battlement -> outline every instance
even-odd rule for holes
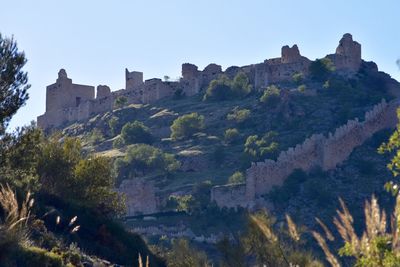
[[[241,185],[241,190],[237,190],[238,186],[236,185],[230,189],[229,185],[222,187],[212,187],[212,199],[221,207],[231,207],[235,205],[246,207],[250,206],[257,198],[269,192],[273,186],[278,186],[282,185],[285,179],[296,169],[300,169],[306,172],[310,171],[313,167],[320,167],[325,171],[333,169],[339,164],[346,160],[354,149],[362,144],[375,133],[383,129],[395,127],[397,120],[396,111],[400,104],[399,100],[394,100],[388,104],[384,99],[382,102],[376,105],[369,111],[365,113],[365,119],[361,122],[356,118],[337,128],[333,133],[329,133],[327,137],[321,134],[315,134],[308,138],[302,143],[281,152],[276,161],[267,159],[263,162],[252,163],[252,166],[246,170],[246,183]],[[240,199],[240,202],[227,201],[227,199]]]
[[[242,72],[246,74],[255,89],[260,90],[273,83],[291,80],[294,73],[301,73],[307,77],[311,60],[301,55],[297,44],[291,47],[283,46],[281,50],[281,57],[265,60],[261,63],[241,67],[233,66],[223,71],[221,66],[214,63],[210,64],[200,71],[196,65],[188,63],[182,64],[182,78],[175,82],[168,82],[155,78],[144,81],[142,72],[125,70],[125,89],[112,92],[108,86],[104,85],[98,86],[96,96],[94,86],[73,84],[64,69],[60,69],[56,83],[46,87],[46,113],[38,117],[38,126],[44,129],[56,127],[78,120],[84,120],[96,114],[114,109],[114,100],[118,97],[123,96],[127,98],[128,104],[135,103],[152,103],[162,98],[171,96],[178,90],[187,96],[195,95],[208,86],[212,80],[217,79],[222,73],[233,79],[237,73]],[[337,70],[345,74],[353,74],[359,70],[361,63],[361,45],[353,40],[351,34],[345,34],[340,41],[335,53],[327,56],[331,58]]]

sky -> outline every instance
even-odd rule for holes
[[[202,69],[210,63],[222,65],[223,69],[233,65],[239,66],[262,62],[266,58],[280,57],[281,46],[297,44],[301,54],[311,59],[320,58],[335,51],[339,41],[344,33],[352,33],[353,39],[362,44],[362,59],[376,62],[380,69],[400,81],[400,71],[396,63],[400,56],[400,2],[396,0],[291,0],[204,0],[200,1],[190,0],[112,0],[70,0],[66,1],[42,0],[0,0],[0,32],[5,36],[14,36],[20,50],[25,52],[28,62],[24,68],[28,73],[31,86],[29,90],[30,98],[24,107],[19,110],[12,120],[9,129],[27,124],[45,111],[45,98],[46,86],[55,82],[59,69],[64,68],[74,83],[93,85],[108,85],[114,91],[125,87],[125,68],[144,72],[144,79],[168,76],[172,79],[179,77],[182,63],[193,63]]]

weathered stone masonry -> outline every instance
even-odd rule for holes
[[[315,134],[300,144],[281,153],[276,161],[270,160],[254,163],[246,172],[246,183],[235,185],[216,186],[212,188],[211,198],[221,207],[251,207],[256,199],[262,195],[270,191],[273,186],[281,186],[285,180],[296,168],[308,172],[314,167],[320,167],[324,170],[330,170],[335,168],[339,164],[346,160],[354,149],[362,144],[375,133],[383,129],[395,127],[397,120],[396,111],[400,104],[400,100],[396,99],[389,103],[384,100],[375,106],[365,114],[365,120],[361,122],[357,119],[353,120],[349,120],[346,124],[336,129],[334,133],[330,133],[327,137],[320,134]]]
[[[64,124],[87,119],[95,115],[112,110],[116,98],[123,96],[127,98],[128,104],[135,103],[150,103],[172,95],[178,90],[188,96],[196,95],[204,88],[213,80],[223,73],[232,79],[238,72],[245,72],[256,90],[261,90],[270,84],[292,79],[293,74],[300,73],[307,75],[311,61],[300,54],[297,44],[292,46],[282,46],[281,57],[268,59],[261,63],[240,67],[233,66],[228,68],[223,72],[221,66],[216,64],[210,64],[200,71],[197,66],[189,63],[182,64],[182,78],[178,81],[165,81],[155,78],[143,81],[143,72],[125,70],[125,89],[111,92],[110,88],[105,85],[98,85],[96,97],[94,86],[75,84],[68,78],[65,70],[61,69],[55,84],[47,86],[46,93],[46,112],[37,118],[38,126],[44,129],[50,129]],[[361,45],[353,40],[351,34],[345,34],[340,41],[335,54],[328,55],[335,65],[337,70],[346,74],[357,73],[361,63]]]

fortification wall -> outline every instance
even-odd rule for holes
[[[121,194],[123,194],[126,198],[127,212],[126,216],[133,216],[143,214],[150,214],[158,212],[158,201],[155,195],[155,189],[153,185],[149,182],[138,178],[131,179],[123,180],[117,191]]]
[[[242,183],[242,184],[225,185],[217,186],[213,187],[211,191],[211,199],[215,201],[217,205],[221,207],[234,208],[241,206],[246,206],[246,203],[250,203],[246,197],[246,184]]]
[[[355,148],[363,143],[375,133],[382,129],[395,127],[397,120],[396,112],[400,102],[396,99],[388,104],[385,100],[374,106],[372,110],[366,112],[364,121],[360,123],[358,119],[348,121],[346,124],[336,129],[333,134],[329,132],[328,137],[318,134],[313,135],[302,143],[281,153],[276,161],[270,160],[254,163],[246,172],[246,184],[236,185],[217,186],[212,188],[212,199],[221,207],[231,207],[235,205],[246,207],[251,205],[255,199],[268,192],[275,185],[279,186],[283,184],[284,180],[296,169],[301,169],[307,172],[316,166],[320,167],[324,170],[334,169],[339,164],[346,160],[351,153]],[[243,187],[245,187],[245,191],[243,196]]]
[[[300,54],[297,44],[292,46],[282,46],[281,57],[266,60],[262,63],[239,67],[230,67],[223,72],[221,66],[213,63],[208,65],[201,72],[196,65],[186,63],[182,65],[182,77],[179,82],[164,82],[160,79],[150,79],[143,82],[143,72],[125,70],[125,78],[126,82],[125,89],[113,92],[106,86],[98,86],[96,100],[94,96],[94,86],[75,84],[68,78],[65,70],[60,70],[56,83],[48,86],[46,94],[46,111],[44,115],[38,117],[38,126],[44,129],[61,126],[63,123],[86,119],[93,115],[114,109],[114,100],[119,96],[126,96],[129,104],[136,103],[152,103],[162,98],[172,96],[176,90],[180,90],[188,96],[196,95],[202,89],[208,86],[211,81],[218,78],[221,74],[225,74],[232,79],[240,71],[244,72],[255,89],[262,90],[267,86],[273,83],[291,80],[293,75],[300,72],[307,76],[311,61]],[[361,63],[361,45],[353,40],[351,34],[345,34],[340,41],[335,54],[327,55],[334,61],[336,68],[345,74],[357,72]]]

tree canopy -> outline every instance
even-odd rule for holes
[[[191,113],[179,117],[173,121],[173,123],[170,128],[171,128],[171,138],[175,140],[190,138],[196,133],[200,131],[204,128],[204,116],[200,115],[197,113]]]
[[[0,32],[0,135],[4,134],[6,128],[10,120],[20,107],[23,106],[28,98],[27,90],[29,89],[28,78],[27,73],[22,70],[27,61],[24,52],[20,52],[17,47],[17,44],[13,38],[3,38]]]

